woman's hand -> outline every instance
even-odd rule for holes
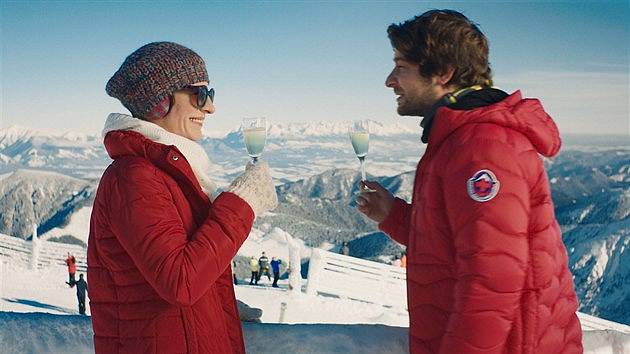
[[[278,200],[274,184],[271,177],[269,167],[267,163],[259,160],[257,164],[248,163],[244,172],[232,182],[226,191],[231,192],[237,195],[248,203],[256,216],[260,215],[275,208],[278,204]]]

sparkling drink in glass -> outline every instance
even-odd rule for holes
[[[266,143],[267,127],[266,118],[262,117],[257,118],[244,118],[243,121],[242,128],[244,141],[248,154],[252,159],[252,163],[256,164],[264,149]]]
[[[368,153],[369,147],[369,120],[358,120],[351,123],[349,129],[349,135],[354,151],[360,162],[361,176],[361,181],[366,181],[365,162],[366,157]],[[368,191],[367,189],[364,191]]]

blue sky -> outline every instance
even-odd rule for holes
[[[489,39],[495,84],[509,92],[520,88],[526,97],[539,97],[564,134],[572,133],[629,135],[628,71],[629,11],[627,1],[573,2],[525,2],[503,1],[419,2],[352,1],[300,2],[270,1],[265,2],[113,1],[98,2],[48,1],[4,1],[0,2],[0,51],[1,128],[16,124],[34,128],[99,133],[108,112],[126,112],[118,102],[104,93],[105,84],[127,55],[142,45],[157,40],[175,41],[194,49],[205,59],[216,96],[217,112],[206,125],[206,131],[218,131],[237,127],[244,116],[264,115],[273,122],[336,121],[369,118],[391,123],[398,121],[414,123],[419,119],[396,116],[394,95],[383,83],[392,65],[392,51],[385,31],[390,23],[403,21],[432,8],[452,8],[460,11],[479,24]]]

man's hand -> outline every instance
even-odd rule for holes
[[[357,197],[357,209],[371,219],[380,224],[388,215],[394,203],[394,196],[386,189],[376,182],[365,181],[361,183],[361,189],[370,189],[374,191],[365,191],[360,193]]]

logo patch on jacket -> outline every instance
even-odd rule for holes
[[[483,169],[475,173],[467,182],[467,187],[468,195],[474,200],[480,202],[485,202],[490,200],[496,196],[500,187],[500,183],[493,172],[487,169]]]

